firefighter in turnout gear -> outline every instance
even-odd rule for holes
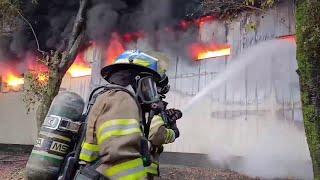
[[[168,124],[169,128],[166,127],[165,117],[161,116],[161,113],[152,118],[149,135],[148,134],[148,139],[150,143],[151,148],[150,149],[152,164],[146,168],[148,175],[149,179],[153,179],[154,176],[160,176],[159,169],[159,158],[164,149],[163,144],[174,143],[175,139],[179,137],[180,133],[175,123],[173,124]],[[167,69],[166,65],[168,64],[169,59],[161,54],[157,52],[151,51],[146,52],[156,58],[161,60],[160,63]],[[158,88],[158,92],[163,95],[169,91],[170,87],[168,84],[168,79],[166,75],[162,80],[162,84]],[[167,118],[172,118],[176,120],[182,117],[182,113],[179,118],[175,109],[168,109],[166,115],[167,113]]]
[[[112,87],[101,92],[96,98],[88,117],[85,138],[83,142],[79,159],[87,163],[94,172],[85,172],[83,176],[80,171],[75,179],[90,179],[132,180],[149,179],[158,174],[158,165],[157,156],[154,156],[154,152],[158,153],[163,144],[172,142],[179,136],[178,129],[167,129],[164,125],[164,121],[160,115],[161,103],[157,88],[162,87],[166,87],[168,81],[163,68],[167,66],[165,62],[147,53],[137,50],[131,50],[123,53],[115,60],[113,64],[105,67],[101,71],[101,75]],[[92,173],[92,177],[87,176]],[[153,156],[150,156],[150,151]]]

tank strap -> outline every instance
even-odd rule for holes
[[[93,95],[93,98],[89,101],[93,101],[89,104],[94,104],[96,98],[100,95],[108,91],[113,90],[118,91],[122,91],[128,93],[135,101],[138,107],[139,111],[139,118],[140,128],[144,133],[144,126],[143,119],[146,117],[143,114],[140,103],[139,102],[137,96],[127,89],[123,87],[118,85],[109,84],[104,86],[102,86],[95,89],[104,88],[104,90],[100,92],[95,95]]]
[[[128,93],[135,101],[138,107],[139,111],[139,122],[141,131],[144,132],[143,123],[143,118],[145,118],[142,111],[141,106],[137,98],[137,96],[127,89],[123,87],[118,85],[113,85],[109,84],[107,85],[98,87],[91,93],[89,100],[89,106],[91,107],[95,102],[97,97],[102,94],[108,91],[113,90],[118,91],[122,91]],[[99,158],[97,160],[89,164],[91,165],[88,165],[92,167],[92,168],[96,168],[100,166],[102,162],[101,161]],[[103,90],[95,94],[95,92],[94,91],[100,90],[98,89],[103,89]],[[91,109],[90,107],[87,111],[86,115],[88,115]]]
[[[64,131],[70,131],[73,133],[78,133],[81,126],[81,123],[79,122],[73,121],[70,119],[64,117],[53,115],[47,115],[43,123],[43,127],[45,127],[49,129]]]

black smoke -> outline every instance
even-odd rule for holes
[[[147,32],[152,32],[164,27],[171,26],[186,18],[195,11],[199,5],[199,0],[90,0],[89,7],[86,16],[86,40],[89,44],[90,41],[99,41],[106,42],[110,37],[111,32],[116,31],[122,33],[142,31]],[[30,22],[38,39],[40,48],[43,51],[58,50],[62,51],[66,44],[71,33],[75,17],[79,7],[79,0],[37,0],[36,2],[29,0],[23,0],[21,6],[24,17]],[[17,16],[17,28],[9,38],[0,40],[0,61],[13,59],[15,60],[19,59],[23,60],[26,52],[30,52],[37,53],[37,46],[34,35],[26,22]]]

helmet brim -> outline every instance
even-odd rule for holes
[[[131,69],[136,70],[139,72],[145,72],[150,73],[152,74],[155,81],[157,83],[161,80],[161,76],[155,71],[149,68],[135,64],[121,63],[117,63],[119,64],[114,64],[106,66],[101,70],[101,75],[108,83],[109,81],[109,79],[112,74],[120,71],[125,70]]]

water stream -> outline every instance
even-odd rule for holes
[[[296,45],[291,42],[279,40],[272,40],[259,43],[242,51],[239,55],[228,62],[228,66],[192,98],[178,97],[179,92],[173,97],[188,103],[181,103],[184,117],[178,124],[181,128],[181,138],[193,142],[189,147],[208,154],[213,164],[252,176],[257,176],[265,178],[275,178],[292,177],[302,179],[312,179],[312,170],[309,152],[303,128],[298,75],[296,74],[297,64],[295,55]],[[185,140],[176,141],[177,146]]]

